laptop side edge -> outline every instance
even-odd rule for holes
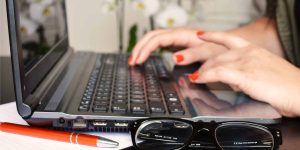
[[[18,50],[20,46],[19,36],[17,24],[18,24],[18,19],[16,19],[17,13],[17,9],[15,9],[16,6],[15,1],[10,0],[6,0],[7,14],[9,33],[9,37],[11,56],[13,74],[15,93],[16,101],[18,113],[23,117],[28,117],[32,114],[32,110],[31,107],[23,102],[23,98],[21,74],[21,70],[20,66],[19,57],[22,57],[18,51]]]
[[[69,47],[68,36],[66,35],[55,45],[53,47],[36,65],[26,72],[25,71],[23,59],[22,45],[20,35],[21,34],[19,30],[20,25],[19,21],[18,2],[17,0],[6,0],[7,14],[9,33],[9,37],[11,56],[15,93],[17,109],[20,116],[25,119],[30,118],[33,113],[42,102],[44,96],[47,92],[52,81],[54,81],[64,68],[69,62],[73,55],[73,49]]]

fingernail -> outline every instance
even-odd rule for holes
[[[203,31],[198,31],[197,34],[197,36],[201,36],[205,34],[205,32]]]
[[[131,55],[128,60],[128,64],[131,65],[132,63],[132,61],[133,57]]]
[[[176,62],[179,63],[183,61],[184,60],[184,56],[180,54],[179,54],[175,56],[176,58]]]
[[[198,79],[199,77],[199,72],[197,71],[192,74],[188,75],[189,79],[192,81],[194,81]]]

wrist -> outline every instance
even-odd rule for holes
[[[241,37],[247,40],[256,45],[266,49],[284,58],[284,54],[282,46],[278,35],[276,23],[275,21],[270,19],[266,17],[261,17],[261,18],[249,24],[242,27],[227,31],[227,32]]]

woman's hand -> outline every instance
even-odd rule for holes
[[[212,43],[208,43],[204,42],[197,37],[197,30],[191,29],[177,28],[179,29],[173,29],[157,30],[150,32],[143,37],[137,44],[134,48],[129,62],[130,65],[143,64],[153,51],[154,51],[161,47],[182,47],[187,48],[179,52],[174,55],[174,61],[178,63],[178,65],[185,65],[197,61],[201,60],[205,60],[210,57],[215,55],[220,52],[226,50],[226,48]],[[195,57],[191,57],[195,53],[202,54]],[[199,32],[200,34],[204,32]]]
[[[282,58],[266,50],[256,46],[241,38],[226,33],[216,32],[210,32],[199,36],[200,40],[203,41],[219,44],[228,48],[229,50],[209,59],[201,66],[199,70],[189,76],[191,81],[197,83],[222,82],[230,85],[244,92],[255,99],[269,103],[279,111],[282,115],[291,116],[300,116],[300,70]],[[202,55],[196,53],[194,55]]]

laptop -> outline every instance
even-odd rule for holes
[[[31,125],[51,127],[69,130],[96,131],[127,132],[130,123],[134,120],[150,117],[172,117],[205,122],[214,121],[218,122],[225,121],[248,121],[265,124],[272,124],[280,122],[282,116],[269,105],[253,100],[245,94],[233,91],[226,85],[219,83],[202,85],[190,83],[186,76],[198,68],[201,64],[194,64],[189,66],[172,68],[165,57],[157,55],[151,56],[143,65],[132,67],[127,65],[129,55],[125,53],[107,54],[100,53],[75,51],[69,46],[68,27],[65,4],[64,0],[49,2],[36,3],[24,0],[6,0],[9,25],[10,43],[16,101],[18,113]],[[49,11],[55,12],[53,16]]]

